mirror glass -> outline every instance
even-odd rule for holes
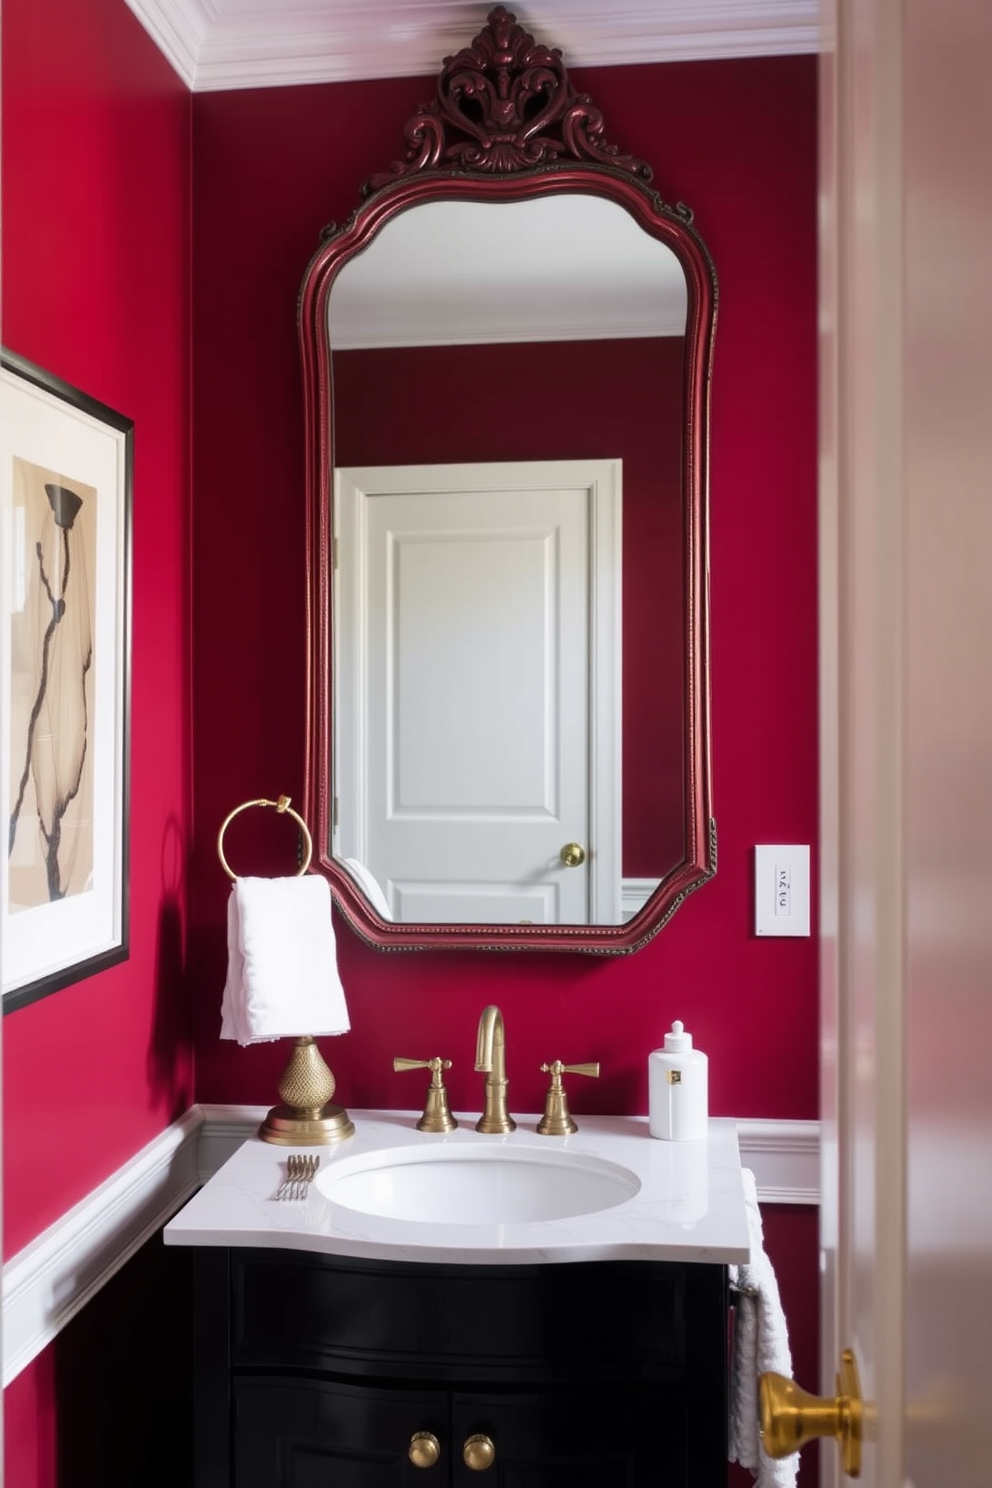
[[[679,258],[617,203],[586,191],[511,202],[431,201],[399,213],[340,271],[326,303],[333,389],[335,588],[333,612],[334,820],[330,847],[386,919],[401,923],[619,925],[633,917],[684,855],[685,604],[682,476],[687,288]]]

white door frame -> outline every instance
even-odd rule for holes
[[[821,1390],[831,1395],[843,1348],[854,1350],[864,1399],[872,1401],[873,1429],[861,1470],[866,1487],[902,1484],[905,1233],[904,1021],[906,908],[904,720],[903,220],[900,8],[873,0],[830,0],[835,48],[821,56],[820,176],[821,180],[819,585],[821,913]],[[820,1455],[824,1488],[845,1482],[836,1445],[827,1441]]]
[[[822,1393],[831,1393],[842,1347],[855,1349],[866,1407],[864,1488],[982,1488],[988,1481],[989,1340],[992,1335],[992,1194],[987,1177],[992,1128],[988,1051],[992,1037],[992,919],[992,676],[990,672],[992,515],[992,302],[987,292],[992,233],[987,141],[992,137],[992,101],[987,74],[992,25],[988,0],[970,0],[945,8],[884,0],[820,0],[825,44],[821,75],[821,495],[820,500],[821,832]],[[831,1442],[821,1457],[824,1488],[845,1482]]]

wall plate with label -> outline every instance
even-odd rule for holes
[[[755,935],[764,937],[795,936],[810,936],[810,850],[808,845],[760,845],[755,847]]]

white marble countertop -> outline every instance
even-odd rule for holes
[[[275,1193],[285,1175],[287,1149],[253,1138],[245,1143],[166,1226],[168,1244],[284,1248],[362,1259],[477,1264],[515,1264],[601,1260],[667,1260],[726,1264],[747,1261],[749,1250],[736,1126],[732,1120],[712,1119],[705,1141],[675,1144],[650,1138],[647,1117],[583,1116],[577,1134],[560,1138],[536,1135],[537,1117],[518,1117],[518,1130],[506,1136],[481,1135],[474,1130],[474,1116],[459,1116],[460,1127],[450,1134],[425,1134],[415,1130],[416,1112],[352,1110],[356,1134],[340,1144],[307,1150],[319,1154],[322,1172],[330,1178],[332,1165],[375,1164],[386,1153],[408,1159],[440,1149],[469,1160],[480,1151],[488,1161],[500,1149],[534,1161],[554,1152],[568,1154],[569,1160],[620,1165],[636,1178],[637,1192],[606,1210],[563,1218],[512,1223],[436,1223],[375,1216],[332,1202],[314,1183],[304,1201],[276,1201]]]

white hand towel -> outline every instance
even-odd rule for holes
[[[344,858],[342,862],[349,873],[363,890],[371,905],[382,920],[389,921],[393,918],[383,890],[375,877],[365,865],[355,858]]]
[[[338,973],[329,888],[326,880],[316,874],[290,878],[239,878],[233,882],[228,905],[228,972],[223,994],[221,1039],[235,1039],[242,1045],[292,1036],[337,1034],[349,1031],[350,1024],[343,989]]]
[[[799,1468],[799,1452],[778,1460],[767,1457],[761,1445],[758,1416],[758,1375],[770,1371],[792,1377],[792,1362],[786,1322],[774,1270],[764,1248],[763,1231],[754,1175],[749,1169],[742,1170],[749,1234],[751,1259],[748,1264],[730,1268],[732,1281],[744,1290],[737,1298],[730,1388],[729,1459],[749,1468],[755,1477],[758,1488],[794,1488]]]

